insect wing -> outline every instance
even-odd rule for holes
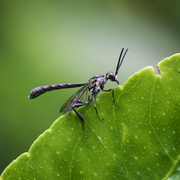
[[[74,99],[79,100],[83,100],[85,99],[87,95],[86,95],[89,89],[88,90],[89,84],[88,82],[87,84],[86,84],[81,88],[66,101],[63,105],[60,110],[60,113],[63,112],[63,114],[70,112],[72,109],[72,103]],[[86,96],[83,96],[84,95]]]

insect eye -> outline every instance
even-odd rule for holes
[[[115,80],[115,74],[112,72],[108,72],[106,75],[107,78],[113,81]]]
[[[114,73],[111,73],[109,74],[110,78],[114,78],[115,77]]]

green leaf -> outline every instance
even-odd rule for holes
[[[135,74],[121,87],[119,86],[115,88],[115,97],[118,108],[114,106],[111,93],[106,92],[101,94],[97,102],[97,107],[100,117],[104,117],[104,121],[100,121],[97,117],[92,103],[77,110],[82,114],[86,120],[85,127],[86,137],[83,133],[82,128],[82,124],[73,111],[67,116],[62,116],[46,131],[33,143],[28,153],[24,153],[11,163],[4,171],[0,177],[5,180],[26,179],[94,179],[167,179],[176,179],[180,178],[180,101],[180,53],[165,59],[158,64],[160,75],[156,75],[152,67],[148,67]]]

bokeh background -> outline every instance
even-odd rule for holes
[[[34,100],[29,100],[27,97],[31,89],[37,86],[52,84],[72,82],[86,82],[93,76],[99,73],[104,74],[109,71],[114,71],[122,47],[129,48],[126,58],[120,70],[118,75],[121,85],[134,73],[147,66],[152,65],[157,72],[156,64],[162,59],[180,51],[180,0],[169,1],[165,0],[161,1],[146,1],[140,0],[134,1],[110,0],[112,1],[100,0],[85,1],[81,0],[71,1],[60,0],[42,1],[20,1],[16,0],[12,1],[7,0],[5,1],[0,1],[0,80],[1,84],[0,91],[0,174],[7,165],[18,156],[24,152],[28,151],[29,147],[38,136],[51,126],[52,122],[60,116],[59,110],[64,101],[74,93],[76,89],[61,90],[45,94]],[[115,84],[108,83],[107,87]]]

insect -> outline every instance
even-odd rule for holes
[[[83,131],[85,135],[84,126],[85,119],[84,118],[75,108],[76,108],[89,104],[92,100],[94,96],[95,101],[94,102],[94,106],[97,116],[101,121],[105,118],[100,119],[96,106],[96,99],[97,95],[100,91],[101,90],[105,92],[109,92],[112,91],[112,96],[114,104],[115,106],[114,91],[113,89],[104,90],[104,86],[108,79],[109,80],[117,82],[119,85],[119,82],[117,76],[120,67],[128,50],[128,47],[126,50],[123,56],[124,47],[121,51],[115,73],[113,72],[108,72],[105,76],[101,74],[98,74],[92,77],[88,82],[84,83],[74,83],[58,84],[42,86],[32,89],[29,95],[29,99],[33,99],[46,92],[49,91],[61,89],[70,88],[81,87],[78,91],[69,98],[63,105],[60,110],[60,113],[63,112],[63,114],[68,114],[73,110],[82,122],[83,124]],[[87,101],[84,101],[84,96],[89,90],[89,95]]]

